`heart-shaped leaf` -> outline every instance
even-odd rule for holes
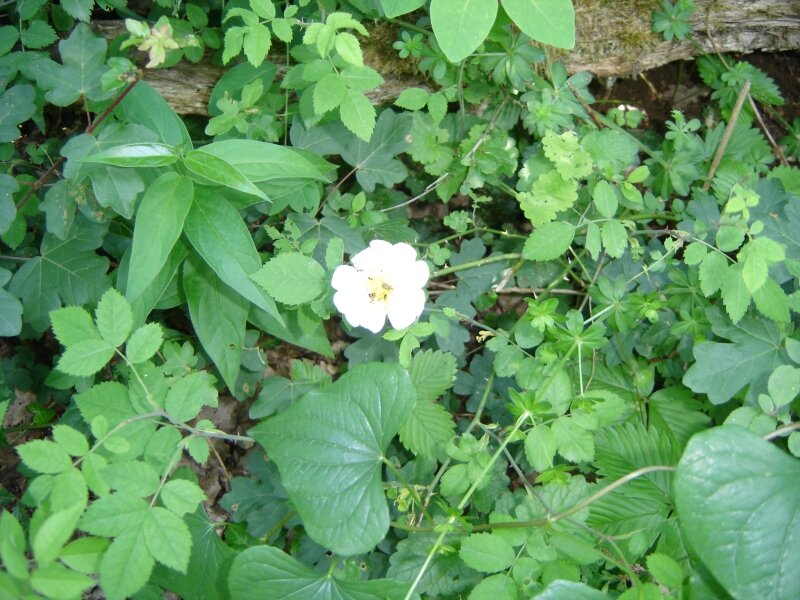
[[[371,363],[356,366],[331,386],[308,394],[284,412],[251,429],[251,435],[266,448],[269,455],[278,466],[284,486],[312,538],[322,545],[340,554],[349,555],[369,551],[384,538],[389,526],[389,512],[382,488],[381,469],[384,453],[389,443],[412,413],[415,403],[414,386],[407,372],[396,364]]]
[[[681,528],[690,546],[719,582],[736,598],[792,598],[800,588],[800,571],[794,567],[800,550],[800,462],[747,430],[736,426],[723,426],[698,434],[691,439],[678,466],[674,481],[675,499]]]

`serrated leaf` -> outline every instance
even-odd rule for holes
[[[501,536],[491,533],[479,533],[470,535],[462,541],[459,556],[470,567],[484,573],[493,573],[507,569],[514,563],[515,554],[513,547]]]
[[[64,547],[59,554],[59,560],[75,571],[88,574],[94,574],[98,571],[101,556],[108,546],[110,541],[104,538],[86,536],[77,539],[71,542]]]
[[[120,293],[112,288],[107,291],[101,298],[96,309],[96,324],[102,338],[114,347],[119,346],[124,343],[130,333],[133,323],[133,315],[130,305]]]
[[[87,377],[93,375],[105,366],[115,354],[115,347],[105,340],[84,340],[68,347],[57,362],[57,368],[65,373],[79,377]]]
[[[357,136],[366,142],[369,142],[375,127],[376,117],[376,113],[374,108],[371,103],[364,94],[356,90],[348,89],[344,95],[339,107],[342,123],[352,132]]]
[[[620,258],[627,247],[628,243],[628,239],[627,230],[621,222],[614,220],[604,222],[601,228],[601,236],[603,244],[607,254],[613,258]]]
[[[30,584],[33,589],[48,598],[55,600],[69,600],[80,597],[82,593],[90,587],[96,585],[95,580],[83,574],[75,572],[56,562],[40,565],[31,573]]]
[[[399,114],[387,109],[382,111],[376,123],[374,132],[369,142],[354,138],[341,151],[341,156],[348,164],[357,169],[356,178],[365,192],[373,192],[378,184],[388,187],[392,187],[406,178],[407,171],[403,163],[393,157],[406,150],[410,145],[407,137],[410,127],[410,117],[406,114]]]
[[[386,579],[377,579],[365,581],[341,579],[337,577],[315,571],[301,563],[296,559],[271,546],[256,546],[247,549],[235,558],[228,578],[228,582],[232,600],[249,600],[255,596],[264,600],[279,600],[293,597],[320,600],[365,600],[375,598],[391,600],[403,600],[409,584]]]
[[[570,246],[574,238],[575,228],[572,224],[561,221],[555,221],[538,226],[526,241],[522,252],[524,259],[541,262],[553,260],[561,256]]]
[[[389,515],[381,479],[382,457],[389,443],[412,413],[415,402],[413,385],[406,371],[396,364],[370,363],[356,366],[333,384],[320,391],[310,392],[285,411],[252,429],[251,434],[268,452],[279,468],[284,486],[303,521],[308,533],[314,540],[338,553],[348,555],[370,551],[385,535],[389,526]],[[317,451],[321,444],[328,449],[323,455]]]
[[[595,442],[592,434],[589,430],[585,429],[576,423],[575,419],[567,417],[561,417],[552,423],[551,428],[554,435],[559,454],[567,460],[571,462],[583,462],[593,460],[595,451]]]
[[[454,355],[448,352],[427,350],[416,353],[413,357],[409,369],[410,376],[416,390],[418,400],[435,400],[454,384],[456,371],[456,360]]]
[[[174,479],[167,482],[163,487],[159,495],[160,500],[164,503],[165,507],[177,515],[182,516],[187,513],[194,512],[200,502],[206,498],[205,492],[196,484],[190,481],[179,479]]]
[[[549,426],[545,424],[540,424],[529,431],[526,436],[524,445],[526,457],[531,466],[538,471],[542,472],[552,467],[555,454],[557,450],[557,442],[555,436]]]
[[[353,34],[346,32],[339,32],[336,36],[334,46],[340,57],[348,63],[357,66],[363,66],[364,63],[361,48],[357,38]]]
[[[541,175],[534,183],[530,193],[519,193],[517,198],[524,213],[534,226],[540,226],[555,219],[557,214],[572,207],[577,199],[577,182],[572,179],[565,180],[556,170],[550,170]]]
[[[718,252],[709,252],[702,260],[700,264],[699,271],[701,289],[704,295],[708,297],[722,287],[727,275],[728,260],[725,254]]]
[[[17,451],[23,463],[31,469],[39,473],[52,474],[59,473],[72,468],[72,460],[66,450],[59,445],[49,440],[33,440],[17,447]]]
[[[789,299],[781,286],[773,278],[767,278],[764,282],[762,286],[753,293],[753,300],[757,309],[765,316],[774,321],[788,323],[790,320],[790,308]]]
[[[271,46],[271,35],[269,29],[262,24],[246,26],[245,30],[242,48],[245,56],[250,64],[257,69],[265,60]]]
[[[203,406],[217,407],[217,393],[213,385],[214,378],[208,373],[204,371],[197,371],[188,374],[180,379],[169,388],[165,403],[165,409],[170,416],[179,421],[189,421],[198,415]]]
[[[170,511],[156,506],[151,508],[147,517],[144,522],[142,531],[146,540],[148,549],[157,561],[181,573],[185,573],[188,566],[192,544],[190,532],[184,521]]]
[[[129,530],[139,530],[147,515],[150,508],[147,502],[141,498],[118,492],[98,499],[92,502],[84,514],[79,525],[81,529],[91,534],[109,537],[118,536]]]
[[[25,534],[22,527],[14,516],[10,512],[3,510],[0,519],[0,559],[2,559],[4,567],[11,576],[20,579],[25,579],[28,575],[28,559],[25,554],[26,550]]]
[[[317,115],[321,115],[338,107],[342,102],[347,91],[347,89],[340,75],[336,73],[332,73],[324,76],[314,85],[313,92],[313,101],[314,111]]]
[[[86,504],[79,502],[72,506],[55,512],[47,517],[39,526],[32,540],[31,545],[35,559],[41,564],[55,560],[62,548],[73,535],[78,522]]]
[[[458,63],[469,55],[483,43],[494,23],[497,12],[497,0],[432,0],[430,8],[431,25],[437,42],[448,59],[454,63]]]
[[[800,514],[795,510],[800,502],[800,462],[745,429],[733,426],[724,426],[700,433],[690,440],[675,474],[675,502],[681,529],[689,544],[721,585],[735,598],[768,597],[780,598],[793,595],[793,590],[800,589],[800,572],[790,566],[800,550]],[[758,560],[740,561],[741,556],[758,557]]]
[[[47,22],[40,20],[34,20],[29,23],[28,28],[22,31],[20,38],[21,42],[29,49],[39,49],[47,47],[58,39],[56,32]]]
[[[429,92],[422,88],[415,87],[411,87],[403,90],[395,101],[395,105],[408,110],[421,110],[426,104],[430,95]]]
[[[725,278],[722,283],[721,292],[723,303],[732,322],[737,323],[744,315],[751,301],[751,295],[744,281],[742,274],[742,267],[737,265],[727,267]]]
[[[63,424],[59,424],[52,427],[52,434],[53,440],[69,454],[76,457],[83,456],[89,452],[89,446],[87,438],[83,434],[71,427]]]
[[[50,315],[53,331],[60,343],[66,347],[87,339],[100,339],[100,335],[95,326],[91,316],[85,309],[75,306],[69,306],[51,312]]]
[[[278,302],[289,305],[296,305],[309,303],[321,295],[327,286],[326,274],[322,266],[314,259],[295,252],[284,252],[267,261],[260,270],[252,275],[252,279],[257,283]]]
[[[131,596],[145,585],[149,578],[155,563],[152,555],[147,546],[146,537],[141,527],[135,527],[124,532],[114,539],[102,558],[99,571],[100,577],[100,584],[108,597],[119,598],[125,598]]]
[[[95,2],[94,0],[61,0],[61,6],[69,15],[81,21],[88,22],[91,16],[91,12]]]
[[[450,413],[442,406],[431,401],[418,398],[412,414],[400,430],[400,439],[404,446],[415,455],[427,458],[443,460],[445,456],[445,447],[453,439],[455,424]]]
[[[156,323],[149,323],[135,330],[128,340],[126,346],[125,354],[129,361],[134,364],[140,363],[149,360],[160,348],[163,341],[163,332],[161,326]]]
[[[500,0],[503,7],[508,15],[521,30],[532,39],[542,43],[565,49],[572,49],[575,45],[575,18],[572,0]]]
[[[615,187],[605,180],[601,180],[596,185],[593,191],[593,202],[599,213],[604,217],[608,219],[613,218],[616,213],[618,206],[618,199]]]
[[[647,558],[647,568],[658,582],[667,587],[675,590],[681,586],[683,579],[683,573],[681,567],[674,559],[667,555],[662,553],[652,553]]]

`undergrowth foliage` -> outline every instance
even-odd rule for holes
[[[6,416],[3,444],[14,446],[18,467],[5,455],[0,534],[0,595],[5,598],[75,599],[95,587],[108,599],[161,597],[167,591],[183,598],[470,598],[474,599],[789,598],[800,588],[800,573],[791,562],[800,552],[797,397],[800,392],[800,183],[797,124],[782,122],[780,88],[751,64],[716,55],[698,60],[699,73],[713,93],[703,121],[674,111],[663,135],[643,129],[642,113],[628,106],[600,113],[588,73],[569,74],[550,52],[576,43],[572,0],[309,0],[157,1],[148,14],[135,14],[123,0],[25,0],[1,5],[8,23],[0,28],[0,336],[0,412]],[[225,66],[203,120],[179,117],[137,71],[140,52],[148,69],[209,60]],[[363,45],[376,21],[392,24],[397,55],[427,82],[404,90],[391,107],[372,104],[383,77],[366,59]],[[654,5],[653,28],[669,39],[691,37],[692,2]],[[118,13],[128,33],[108,43],[87,22]],[[242,404],[243,430],[225,430],[214,411],[222,402]],[[762,112],[785,126],[781,145],[764,133]],[[364,305],[389,323],[362,328]],[[208,481],[225,472],[221,494]]]

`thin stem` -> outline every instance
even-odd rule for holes
[[[494,255],[473,261],[466,262],[458,265],[445,268],[434,271],[431,275],[432,279],[460,271],[475,268],[502,261],[519,260],[523,256],[519,253],[508,253],[506,254]]]
[[[751,83],[748,79],[743,85],[732,111],[718,148],[714,156],[707,175],[706,181],[703,186],[703,191],[708,191],[714,176],[720,164],[732,135],[744,102],[748,96]]]
[[[763,439],[768,441],[773,439],[790,433],[796,430],[800,429],[800,421],[791,423],[779,428],[772,432],[763,436]]]

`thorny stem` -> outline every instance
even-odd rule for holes
[[[24,197],[20,201],[16,207],[17,211],[21,210],[35,193],[44,185],[65,160],[65,156],[60,156],[31,187]],[[97,117],[97,119],[86,128],[85,133],[90,134],[113,112],[125,97],[139,81],[138,77],[127,85],[125,89],[117,96],[110,106]]]

